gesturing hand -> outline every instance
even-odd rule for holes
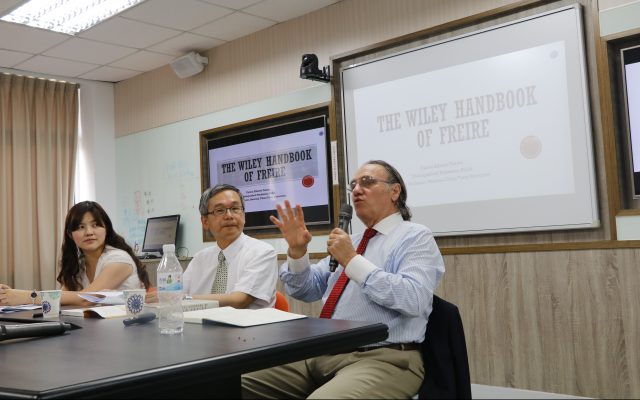
[[[303,210],[301,206],[297,203],[295,211],[291,206],[290,201],[284,200],[285,210],[278,203],[276,207],[279,219],[274,216],[270,216],[270,219],[282,233],[283,237],[287,242],[289,247],[288,255],[295,259],[302,257],[307,251],[307,245],[311,240],[312,236],[305,226]]]

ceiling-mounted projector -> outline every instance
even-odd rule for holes
[[[171,67],[179,78],[186,78],[192,76],[201,72],[208,63],[208,58],[201,56],[193,50],[187,54],[177,58],[170,62]]]

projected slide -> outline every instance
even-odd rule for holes
[[[372,159],[386,160],[396,167],[404,178],[408,189],[408,202],[416,221],[427,225],[438,235],[448,235],[588,228],[599,226],[587,83],[579,7],[568,6],[563,8],[411,49],[405,50],[342,68],[343,127],[345,132],[348,176],[352,176],[360,164]],[[354,221],[354,230],[358,230],[358,221]]]
[[[555,43],[531,48],[359,89],[354,91],[355,119],[357,134],[358,160],[382,150],[403,155],[395,163],[412,189],[413,205],[420,206],[516,197],[553,195],[574,192],[571,157],[571,137],[566,85],[566,71],[564,43]],[[482,71],[482,79],[477,79],[478,71]],[[488,185],[495,189],[490,191],[484,190]],[[519,68],[504,68],[510,64]],[[396,99],[391,103],[385,100]]]
[[[216,172],[211,174],[211,186],[221,182],[237,186],[241,191],[245,199],[247,212],[274,210],[276,203],[282,203],[285,198],[296,204],[300,204],[304,207],[328,204],[326,148],[325,128],[316,128],[308,130],[209,150],[210,170]]]

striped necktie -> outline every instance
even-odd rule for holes
[[[349,280],[344,269],[343,270],[327,299],[321,311],[320,318],[331,318],[335,310],[335,308]],[[370,238],[372,238],[377,232],[375,229],[367,228],[364,233],[362,238],[356,250],[356,254],[363,254]]]
[[[211,293],[218,294],[223,294],[226,292],[227,282],[228,268],[226,258],[221,250],[218,256],[218,266],[216,271],[216,275],[212,286]]]

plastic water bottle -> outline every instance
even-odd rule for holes
[[[161,334],[178,334],[182,333],[184,324],[182,304],[182,294],[183,284],[182,279],[183,271],[175,253],[175,245],[166,243],[163,247],[163,256],[157,270],[157,281],[159,304],[159,328]]]

